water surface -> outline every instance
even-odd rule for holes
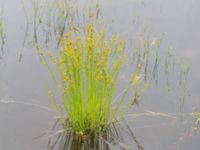
[[[199,46],[200,32],[199,28],[200,24],[200,1],[196,0],[171,0],[167,1],[157,0],[146,0],[142,1],[138,0],[101,0],[101,17],[104,21],[106,26],[109,30],[108,34],[119,32],[123,38],[127,41],[127,49],[133,51],[136,46],[136,36],[142,29],[146,29],[146,37],[159,37],[164,36],[161,46],[157,78],[159,82],[152,80],[150,88],[140,97],[138,106],[133,107],[130,113],[139,113],[149,111],[164,113],[168,113],[172,116],[182,113],[187,114],[181,119],[180,117],[174,118],[166,116],[152,114],[152,116],[142,116],[135,119],[128,119],[130,126],[141,145],[148,150],[177,150],[200,149],[200,138],[199,131],[194,131],[194,119],[188,114],[198,109],[200,98],[200,74],[199,70],[200,56]],[[26,44],[23,46],[24,37],[27,23],[24,13],[21,0],[1,0],[0,5],[2,6],[6,37],[6,43],[2,57],[0,67],[0,101],[13,100],[20,103],[33,103],[48,107],[47,85],[51,82],[49,76],[41,63],[36,50],[33,46],[34,41],[33,34],[33,24],[30,23]],[[0,149],[5,150],[43,150],[47,149],[47,138],[33,139],[47,130],[52,126],[54,118],[54,114],[46,110],[33,106],[14,103],[0,103]],[[172,47],[175,60],[175,67],[169,71],[168,76],[165,71],[165,61],[169,47]],[[137,149],[137,145],[130,137],[126,136],[126,143],[130,149]],[[149,72],[153,71],[154,61],[153,56],[149,61]],[[43,43],[44,39],[42,31],[39,31],[38,39],[39,43]],[[190,71],[185,80],[182,73],[189,65]],[[26,1],[26,6],[30,14],[32,14],[31,7],[31,2]],[[52,50],[56,48],[56,44],[50,41],[49,46]],[[125,79],[129,69],[123,75]],[[19,59],[21,53],[23,54],[20,62]]]

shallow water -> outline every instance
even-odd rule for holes
[[[102,0],[101,16],[110,32],[120,32],[121,36],[127,41],[127,49],[133,50],[135,46],[136,33],[145,28],[147,29],[146,34],[150,37],[160,37],[164,34],[164,40],[162,41],[159,60],[157,85],[154,78],[151,82],[151,85],[139,99],[139,104],[134,106],[129,113],[144,113],[148,112],[149,116],[142,116],[128,120],[130,126],[141,145],[148,150],[177,150],[200,149],[200,139],[199,130],[194,130],[195,127],[194,120],[189,114],[197,109],[200,105],[200,76],[199,67],[200,45],[199,47],[200,32],[199,28],[200,24],[200,20],[199,16],[200,10],[200,1],[196,0],[171,0],[167,1],[157,0],[146,0],[142,1],[138,0]],[[47,138],[35,138],[43,133],[51,127],[54,121],[54,114],[49,111],[31,104],[36,104],[48,107],[47,85],[51,82],[49,76],[41,63],[36,50],[32,45],[34,41],[32,23],[30,27],[25,45],[23,49],[23,44],[26,26],[26,19],[25,19],[21,0],[0,0],[0,6],[2,6],[6,37],[6,42],[0,65],[0,150],[43,150],[47,149]],[[167,51],[168,47],[172,47],[174,53],[175,61],[174,70],[170,69],[168,76],[165,71],[165,61],[167,57]],[[125,144],[131,149],[137,149],[136,143],[128,136],[126,136]],[[154,60],[152,55],[149,61],[148,71],[153,71]],[[182,72],[189,66],[190,70],[188,75],[186,74],[187,79],[181,78]],[[37,37],[40,44],[44,42],[43,33]],[[50,41],[49,48],[55,49],[56,44]],[[25,1],[28,9],[31,15],[31,6],[29,2]],[[126,75],[130,71],[126,69],[122,76],[126,80]],[[19,61],[21,52],[23,58]],[[159,114],[152,113],[157,111]]]

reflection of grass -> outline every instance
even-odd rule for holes
[[[123,63],[124,43],[117,35],[112,36],[111,40],[106,40],[103,29],[97,32],[92,24],[88,24],[84,29],[83,37],[76,36],[71,33],[66,34],[62,41],[61,46],[60,53],[58,57],[49,54],[51,61],[55,66],[55,70],[52,69],[49,64],[42,50],[40,53],[44,63],[47,67],[52,78],[55,83],[61,99],[62,103],[51,101],[52,107],[56,110],[63,128],[67,132],[74,133],[81,136],[88,135],[97,135],[107,130],[110,124],[116,121],[117,117],[123,116],[128,108],[133,104],[133,100],[125,101],[125,97],[133,87],[140,87],[140,80],[139,76],[140,64],[135,69],[126,88],[117,96],[116,95],[117,84],[116,82]],[[53,99],[53,97],[51,90],[50,94]]]
[[[76,135],[72,133],[61,133],[58,137],[54,142],[54,143],[51,140],[50,143],[53,143],[48,147],[51,149],[56,149],[63,150],[70,149],[77,150],[82,149],[87,150],[91,149],[100,150],[108,150],[113,149],[114,145],[116,146],[116,145],[120,147],[120,149],[130,149],[130,147],[129,146],[125,144],[125,140],[123,136],[122,137],[122,132],[128,133],[126,134],[131,137],[138,150],[143,150],[143,147],[137,139],[137,138],[130,128],[127,124],[125,120],[123,120],[123,124],[125,124],[125,126],[123,128],[119,122],[117,122],[110,124],[109,129],[102,133],[99,133],[99,135],[94,135],[90,136],[86,135],[82,137],[78,135]]]

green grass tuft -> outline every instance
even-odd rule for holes
[[[135,99],[127,100],[126,97],[129,92],[134,90],[134,87],[138,88],[141,83],[139,73],[141,66],[139,65],[135,68],[125,89],[119,94],[117,92],[118,87],[117,80],[124,63],[125,58],[124,47],[124,41],[120,39],[119,35],[113,35],[111,39],[107,40],[105,37],[105,30],[104,28],[96,30],[93,24],[88,24],[83,29],[83,34],[78,35],[71,33],[67,33],[62,40],[58,56],[55,56],[48,52],[45,54],[43,50],[39,49],[40,55],[51,76],[52,80],[54,81],[60,97],[61,102],[54,100],[53,92],[49,89],[49,93],[51,98],[51,105],[56,111],[59,116],[62,125],[66,132],[72,132],[78,135],[97,135],[101,132],[104,132],[109,126],[111,124],[117,120],[117,118],[123,116],[126,112],[133,104]],[[48,60],[50,57],[51,63]]]

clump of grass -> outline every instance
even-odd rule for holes
[[[67,132],[73,133],[76,135],[97,135],[107,130],[108,127],[120,117],[126,113],[127,109],[131,107],[135,99],[131,97],[131,100],[126,100],[126,97],[130,90],[132,91],[134,87],[139,87],[141,83],[139,75],[140,67],[142,66],[138,65],[134,69],[129,81],[124,90],[119,95],[117,92],[118,87],[117,80],[125,59],[124,50],[124,42],[120,39],[119,35],[113,35],[111,39],[107,40],[105,36],[105,30],[103,29],[96,31],[93,24],[89,24],[84,27],[82,36],[71,33],[67,33],[62,40],[59,55],[55,56],[50,53],[48,55],[54,67],[51,66],[43,50],[39,50],[41,56],[44,64],[45,64],[55,84],[62,102],[55,101],[51,101],[52,106],[56,111],[59,116],[59,120],[63,128]],[[50,89],[51,98],[53,98],[53,93]]]

